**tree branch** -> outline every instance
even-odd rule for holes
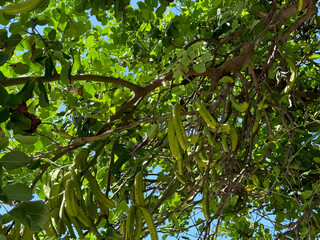
[[[140,86],[125,80],[118,78],[105,76],[101,76],[86,74],[82,74],[84,75],[75,75],[71,76],[71,80],[74,81],[82,81],[80,80],[88,81],[101,82],[112,83],[114,84],[123,86],[128,88],[135,92],[141,91],[143,88]],[[16,85],[25,84],[27,81],[35,78],[40,79],[44,82],[50,82],[59,81],[60,79],[60,75],[58,74],[50,77],[34,76],[21,77],[15,78],[10,78],[6,80],[0,82],[4,87],[12,86]]]

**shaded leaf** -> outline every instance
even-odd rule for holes
[[[193,68],[195,72],[200,73],[204,73],[206,71],[206,67],[202,64],[193,64]]]
[[[29,200],[33,198],[32,193],[32,189],[30,189],[27,185],[20,183],[15,183],[17,184],[12,184],[2,187],[3,192],[6,194],[7,194],[8,199],[18,201],[25,201]]]
[[[0,150],[1,150],[7,147],[9,143],[9,138],[7,137],[1,137],[0,140]]]
[[[0,66],[1,66],[6,63],[6,62],[9,58],[9,57],[5,52],[1,51],[0,52]]]
[[[12,64],[10,65],[15,73],[20,74],[24,74],[29,72],[29,66],[27,64],[19,63],[15,63],[17,64]]]
[[[35,81],[33,80],[28,80],[25,84],[24,86],[18,94],[21,98],[21,100],[25,102],[31,98],[33,97],[33,90],[35,85]]]
[[[30,157],[29,157],[24,153],[20,151],[11,151],[13,152],[6,153],[0,160],[0,164],[5,168],[8,170],[12,170],[23,166],[28,163],[31,159]]]
[[[0,123],[5,121],[10,118],[9,106],[5,106],[1,108],[0,111]]]
[[[46,215],[48,211],[48,210],[45,204],[41,201],[35,201],[33,202],[24,202],[17,205],[10,211],[9,210],[9,215],[13,217],[18,220],[25,225],[27,225],[31,230],[35,232],[39,232],[41,229],[46,223],[48,219]]]
[[[45,107],[49,106],[49,102],[47,94],[47,92],[43,83],[41,80],[42,79],[38,79],[38,87],[41,93],[40,92],[39,99],[39,103],[41,107]]]
[[[0,71],[0,81],[6,80],[8,78],[6,77],[5,77],[3,73]]]
[[[200,59],[205,62],[210,61],[212,57],[212,54],[210,53],[203,53],[205,54],[201,55]]]
[[[7,196],[2,190],[2,188],[0,188],[0,201],[5,202],[3,203],[8,203],[9,201]]]
[[[54,66],[53,62],[51,58],[47,58],[45,62],[45,77],[51,77],[53,73],[53,70]]]
[[[20,34],[13,34],[8,38],[8,42],[10,46],[15,46],[19,44],[21,42],[22,38]]]
[[[273,166],[273,171],[276,176],[279,176],[280,174],[280,170],[277,166]]]
[[[113,173],[117,173],[122,166],[122,165],[126,163],[130,158],[129,152],[131,152],[123,145],[119,144],[115,144],[113,147],[114,155],[115,153],[118,157],[118,158],[114,164],[112,170]]]
[[[38,136],[34,135],[27,135],[19,134],[15,134],[14,137],[17,141],[23,144],[33,144],[38,141]]]
[[[54,29],[50,29],[52,30],[48,33],[48,37],[50,41],[51,41],[55,40],[56,36],[56,30]]]
[[[9,31],[13,34],[18,33],[22,30],[22,24],[19,22],[14,22],[12,23],[11,23],[9,27]]]
[[[273,198],[281,204],[285,203],[284,202],[284,201],[280,194],[276,193],[274,193],[273,197],[275,197]]]
[[[311,195],[312,197],[313,191],[309,190],[308,190],[305,191],[300,193],[303,199],[308,199]]]
[[[25,130],[31,129],[30,128],[32,123],[30,118],[26,117],[24,114],[20,114],[15,113],[11,114],[10,119],[14,129]]]

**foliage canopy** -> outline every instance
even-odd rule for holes
[[[86,237],[93,239],[137,239],[151,235],[152,239],[176,237],[180,239],[212,239],[226,235],[234,239],[314,239],[319,237],[320,227],[320,110],[319,35],[320,21],[316,0],[280,1],[219,0],[139,1],[134,9],[128,0],[114,1],[110,0],[40,1],[35,9],[28,0],[11,9],[4,6],[15,4],[11,1],[1,1],[0,24],[0,158],[1,181],[0,196],[2,209],[12,208],[1,215],[0,239],[48,239]]]

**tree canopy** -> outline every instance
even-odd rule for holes
[[[0,183],[1,216],[0,239],[70,239],[74,238],[103,239],[142,239],[148,236],[152,239],[214,239],[226,236],[232,239],[315,239],[320,236],[320,53],[318,4],[316,0],[255,0],[159,0],[132,1],[126,0],[80,0],[68,1],[48,0],[2,1],[0,15]]]

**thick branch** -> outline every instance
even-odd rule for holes
[[[98,134],[102,134],[103,133],[109,129],[110,129],[112,125],[114,120],[119,119],[122,115],[122,114],[132,108],[140,98],[140,96],[141,94],[138,95],[136,94],[133,96],[128,100],[118,109],[117,110],[110,118],[108,122],[104,125],[98,133]]]
[[[82,75],[77,75],[71,76],[71,80],[74,81],[82,81],[80,80],[89,81],[101,82],[112,83],[118,85],[120,85],[128,88],[135,92],[141,91],[142,87],[140,86],[125,80],[118,78],[105,76],[101,76],[86,74]],[[60,75],[55,75],[51,77],[40,77],[30,76],[26,77],[10,78],[4,81],[0,82],[4,87],[17,85],[24,84],[29,80],[36,78],[40,79],[44,82],[51,82],[60,80]]]
[[[166,74],[161,76],[157,79],[151,82],[145,86],[143,87],[138,86],[140,87],[135,92],[134,96],[124,103],[114,114],[110,119],[102,128],[99,132],[98,134],[101,134],[110,129],[112,125],[114,120],[119,119],[122,115],[125,112],[132,108],[137,102],[143,98],[149,93],[162,85],[163,82],[167,80],[171,80],[173,74],[174,73],[170,72]]]
[[[307,9],[307,13],[295,21],[284,33],[281,38],[279,42],[279,44],[283,44],[287,39],[291,33],[295,31],[302,23],[309,20],[312,16],[314,11],[315,5],[316,4],[310,4]],[[297,7],[298,2],[293,6]],[[307,1],[305,1],[304,4],[305,6],[307,3]]]
[[[141,97],[143,94],[144,96],[150,92],[161,86],[164,81],[168,80],[172,80],[173,73],[171,72],[170,72],[166,74],[161,76],[157,79],[151,82],[145,86],[143,88],[143,93],[141,93]]]
[[[299,97],[305,98],[313,100],[315,100],[319,98],[320,98],[320,92],[307,92],[298,90],[294,90],[294,96]]]

